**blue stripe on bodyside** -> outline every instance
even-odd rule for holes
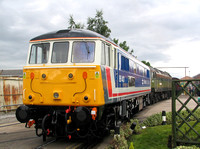
[[[150,78],[144,77],[145,76],[140,76],[140,75],[129,72],[128,72],[121,70],[114,70],[115,80],[115,86],[119,88],[128,87],[128,83],[129,83],[128,79],[129,75],[130,77],[134,77],[135,79],[135,87],[150,87]]]
[[[102,81],[104,93],[104,97],[105,103],[108,103],[108,94],[107,83],[106,70],[105,66],[101,66],[101,67]]]

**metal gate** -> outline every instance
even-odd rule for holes
[[[192,144],[200,146],[200,94],[200,80],[175,80],[173,81],[172,82],[172,123],[173,143],[174,147],[175,147],[180,144]]]

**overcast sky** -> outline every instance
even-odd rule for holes
[[[200,58],[200,0],[118,0],[36,0],[32,1],[22,0],[0,0],[0,69],[7,69],[20,68],[22,69],[26,62],[28,49],[29,40],[34,37],[44,33],[67,28],[68,24],[69,15],[72,14],[76,22],[87,23],[87,18],[95,16],[97,10],[103,10],[105,20],[108,21],[108,26],[111,30],[111,38],[117,38],[121,41],[126,41],[130,48],[134,49],[134,53],[139,60],[145,60],[150,62],[155,67],[190,67],[187,70],[187,75],[193,76],[200,73],[200,69],[199,64]],[[162,69],[169,72],[173,77],[185,77],[185,69]]]

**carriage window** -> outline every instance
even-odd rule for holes
[[[129,59],[123,56],[121,56],[121,70],[129,71]]]
[[[94,62],[94,56],[95,48],[95,44],[94,42],[78,41],[76,42],[74,42],[73,45],[72,58],[72,62],[77,63],[89,63]]]
[[[134,72],[136,75],[137,71],[137,66],[135,62],[134,63]]]
[[[47,63],[49,55],[49,50],[50,44],[48,43],[43,43],[39,44],[33,44],[31,48],[31,51],[29,61],[30,64],[40,64]]]
[[[106,65],[109,66],[110,66],[110,48],[107,44],[105,47],[106,57]]]
[[[118,53],[118,63],[119,61],[118,65],[118,69],[121,70],[121,55],[122,54]]]
[[[134,62],[130,60],[129,63],[129,70],[132,74],[134,71]]]
[[[114,48],[114,69],[117,69],[117,49]]]
[[[102,43],[102,47],[101,60],[101,64],[104,65],[106,64],[105,53],[105,45],[106,44]]]
[[[129,87],[135,86],[135,78],[133,77],[128,76],[130,77],[128,77],[129,81]]]
[[[147,72],[147,78],[150,78],[150,73],[148,69]]]
[[[70,42],[57,42],[53,44],[53,49],[52,58],[51,62],[52,60],[52,63],[66,63],[68,59],[69,43]]]

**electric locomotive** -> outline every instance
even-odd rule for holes
[[[145,106],[150,103],[149,95],[151,91],[150,68],[122,49],[109,39],[97,33],[88,30],[79,29],[61,30],[41,35],[30,40],[29,52],[26,65],[23,69],[23,105],[16,110],[16,118],[22,123],[26,123],[26,127],[31,127],[34,123],[36,131],[36,135],[43,136],[44,142],[47,136],[67,136],[69,139],[74,136],[79,137],[85,137],[89,136],[102,137],[108,130],[113,129],[118,126],[118,121],[122,119],[127,119],[137,111],[141,110]]]

